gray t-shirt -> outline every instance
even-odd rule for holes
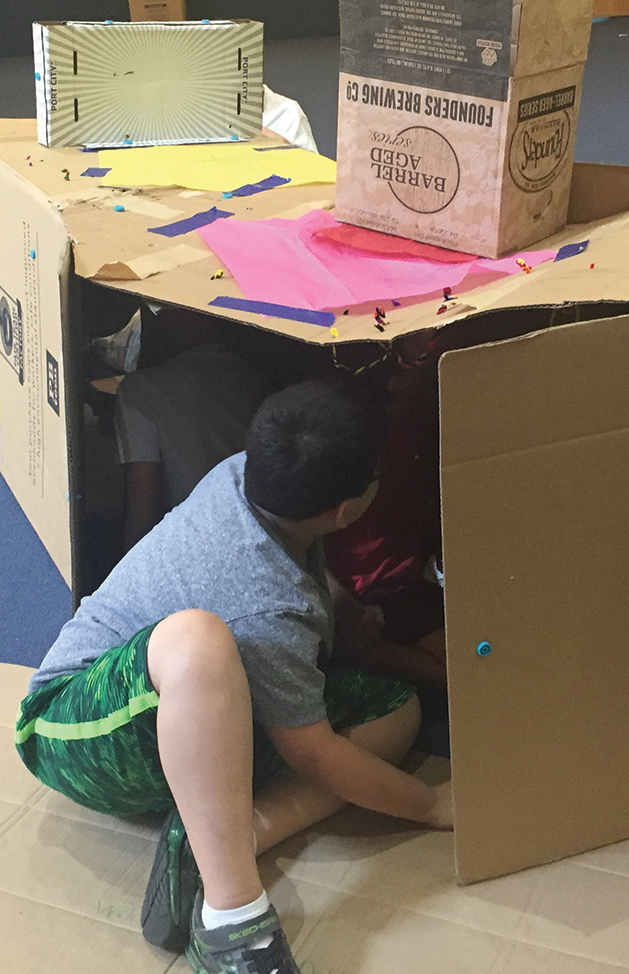
[[[64,627],[31,682],[31,691],[55,677],[87,668],[101,653],[126,641],[142,629],[180,610],[199,607],[216,613],[232,629],[249,682],[255,718],[266,726],[302,727],[326,718],[323,691],[325,678],[321,666],[331,651],[334,623],[332,604],[325,578],[325,563],[322,545],[316,541],[304,555],[302,563],[286,549],[274,524],[250,507],[243,494],[244,452],[226,460],[205,476],[187,500],[173,510],[125,556],[95,593],[83,600],[74,617]]]

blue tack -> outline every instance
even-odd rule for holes
[[[232,141],[236,141],[240,139],[239,138],[237,135],[232,135],[231,138]]]
[[[103,22],[107,25],[111,25],[113,24],[113,20],[106,20]]]
[[[41,80],[41,76],[40,72],[35,72],[35,74],[34,76],[36,81],[40,81]]]
[[[30,255],[31,259],[35,259],[36,257],[36,252],[33,248],[30,252]]]
[[[210,20],[208,19],[203,19],[202,18],[201,23],[205,24],[209,24],[210,22]]]
[[[491,654],[492,650],[491,643],[484,641],[479,643],[476,651],[479,656],[485,657]]]
[[[129,139],[125,139],[124,142],[125,145],[131,145],[133,144],[133,140]]]
[[[231,192],[224,192],[222,195],[223,198],[226,199],[233,197]]]
[[[115,205],[114,207],[114,211],[117,212],[123,212],[125,209],[126,208],[122,205]]]

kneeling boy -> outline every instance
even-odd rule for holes
[[[196,972],[298,972],[288,944],[260,882],[255,855],[351,802],[380,812],[439,827],[452,825],[448,786],[432,789],[396,768],[414,741],[419,725],[419,707],[411,685],[328,665],[334,623],[321,544],[322,537],[353,522],[369,505],[378,488],[377,462],[386,429],[381,413],[343,386],[306,383],[277,392],[263,403],[253,422],[245,451],[221,463],[120,562],[98,590],[83,601],[34,676],[18,720],[16,742],[23,761],[42,782],[94,810],[121,816],[171,809],[159,845],[144,907],[143,930],[150,941],[175,950],[183,946]],[[196,885],[195,861],[203,885],[192,906]]]

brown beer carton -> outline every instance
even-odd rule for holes
[[[341,221],[485,257],[497,257],[540,240],[561,229],[566,223],[583,73],[591,29],[592,0],[521,0],[446,0],[442,3],[419,0],[341,0],[342,34],[338,152],[337,217]]]

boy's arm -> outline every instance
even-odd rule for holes
[[[328,721],[324,720],[308,726],[297,728],[267,728],[266,733],[280,755],[291,768],[344,800],[375,811],[439,828],[452,828],[452,811],[449,785],[433,788],[355,745],[346,738],[335,733]]]

